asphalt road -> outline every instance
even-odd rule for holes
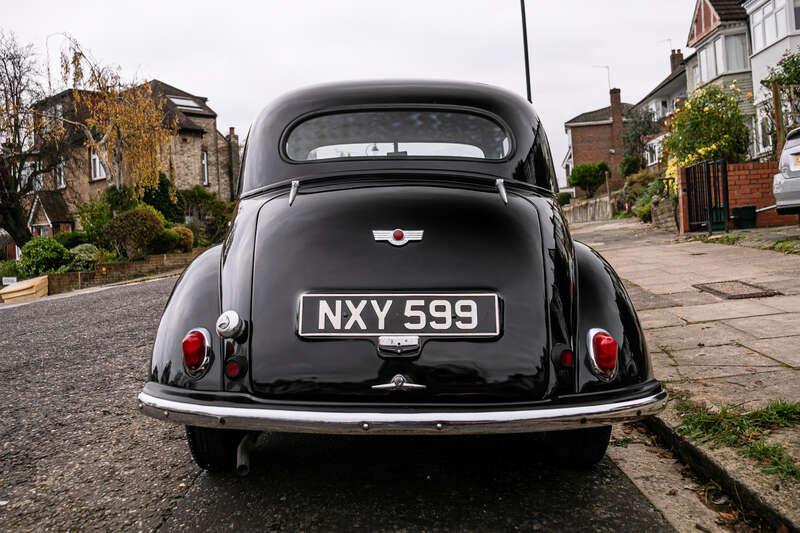
[[[210,476],[194,467],[185,445],[182,428],[142,417],[136,410],[136,395],[146,378],[150,351],[160,315],[175,278],[50,299],[0,311],[0,530],[285,530],[503,530],[656,531],[671,530],[664,518],[608,458],[589,472],[551,467],[543,451],[530,437],[443,437],[435,438],[335,437],[289,435],[263,436],[253,456],[250,477]]]

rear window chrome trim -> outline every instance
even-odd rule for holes
[[[409,104],[374,104],[366,106],[358,106],[354,105],[330,107],[305,113],[292,120],[283,130],[279,138],[278,154],[283,162],[294,165],[323,164],[347,162],[358,162],[417,161],[451,161],[474,162],[485,164],[500,164],[507,163],[515,156],[517,145],[513,131],[501,117],[487,110],[473,107],[448,104],[431,104],[427,103]],[[286,151],[288,138],[293,130],[302,123],[318,117],[343,113],[385,111],[395,111],[398,110],[422,110],[456,112],[472,114],[490,120],[500,127],[507,136],[509,143],[508,153],[502,158],[494,159],[448,156],[408,156],[393,158],[384,156],[374,157],[362,157],[334,158],[311,160],[296,160],[291,158]]]

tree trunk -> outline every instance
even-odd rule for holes
[[[13,207],[0,213],[0,227],[9,233],[19,248],[20,248],[33,237],[27,225],[27,218],[24,210],[20,207]]]

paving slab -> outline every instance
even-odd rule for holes
[[[684,350],[676,350],[669,353],[672,364],[683,367],[708,366],[721,366],[744,367],[752,366],[761,367],[772,367],[785,368],[781,363],[745,347],[740,345],[722,345],[701,347]]]
[[[800,313],[800,295],[787,295],[783,296],[777,296],[766,299],[760,300],[764,305],[775,308],[781,311],[785,312]]]
[[[666,309],[651,309],[649,310],[640,311],[637,313],[641,325],[643,329],[654,329],[672,326],[680,326],[685,325],[685,322],[679,318],[676,314]]]
[[[755,338],[764,339],[790,336],[796,333],[800,332],[800,313],[786,313],[784,314],[728,320],[723,322]]]
[[[716,303],[675,308],[668,310],[672,313],[689,323],[695,323],[737,318],[741,318],[784,313],[781,310],[761,302],[766,302],[767,298],[750,300],[727,300]]]
[[[745,336],[742,331],[720,322],[710,322],[699,324],[691,324],[683,326],[675,326],[656,329],[646,330],[645,333],[648,346],[669,352],[700,347],[730,344],[735,344]]]
[[[800,371],[793,369],[785,369],[753,375],[741,375],[716,378],[701,379],[681,383],[676,389],[690,394],[691,398],[704,400],[711,407],[718,407],[724,405],[737,405],[746,411],[763,407],[773,400],[798,401],[800,394]]]
[[[768,339],[748,340],[743,340],[742,344],[748,348],[789,366],[795,368],[800,368],[800,336],[791,336]],[[798,392],[798,399],[800,399],[800,390]]]

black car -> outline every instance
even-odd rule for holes
[[[647,416],[663,408],[667,393],[653,377],[643,334],[631,301],[612,267],[588,246],[573,241],[556,200],[557,183],[545,131],[530,104],[513,93],[487,85],[424,81],[383,81],[324,85],[297,91],[277,100],[260,114],[248,137],[239,180],[239,203],[226,240],[198,257],[180,277],[163,314],[153,350],[150,379],[139,396],[140,409],[151,417],[186,425],[189,445],[197,464],[209,470],[246,469],[248,450],[257,431],[406,435],[435,435],[546,432],[556,458],[576,466],[592,465],[605,455],[611,424]]]

